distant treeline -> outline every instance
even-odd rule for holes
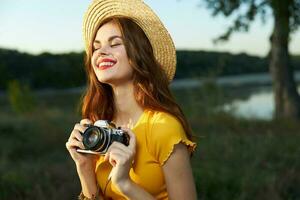
[[[63,88],[80,86],[86,83],[86,77],[84,69],[84,53],[76,53],[58,54],[44,53],[37,55],[33,55],[26,53],[22,53],[14,50],[0,49],[0,72],[1,76],[0,81],[0,90],[6,89],[7,83],[11,80],[17,80],[24,84],[28,85],[32,88]],[[238,54],[234,55],[229,53],[198,51],[177,51],[177,70],[175,79],[188,78],[214,77],[228,75],[234,75],[254,73],[267,72],[268,70],[268,59],[254,56],[250,56],[246,54]],[[291,66],[300,71],[300,56],[293,56],[291,60]]]

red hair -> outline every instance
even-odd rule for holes
[[[162,111],[170,114],[176,117],[182,125],[189,139],[192,139],[191,129],[182,111],[170,91],[168,79],[163,69],[154,57],[152,46],[142,29],[135,23],[131,20],[123,17],[114,17],[104,21],[99,27],[107,22],[112,21],[118,25],[124,38],[124,43],[130,64],[133,69],[133,75],[134,95],[135,99],[140,106],[145,109],[149,109],[157,111]],[[83,97],[82,106],[82,117],[90,119],[94,122],[100,119],[113,120],[115,112],[114,97],[112,89],[110,85],[99,82],[94,72],[91,62],[92,52],[93,52],[92,45],[91,45],[89,52],[86,52],[85,63],[85,69],[87,73],[87,90]]]

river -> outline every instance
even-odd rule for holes
[[[228,92],[234,94],[231,102],[227,103],[222,106],[222,109],[227,110],[233,110],[233,114],[239,117],[250,118],[266,119],[267,120],[271,119],[274,111],[274,103],[272,90],[271,83],[271,76],[267,73],[263,73],[259,74],[256,74],[233,76],[220,77],[215,79],[186,79],[176,80],[172,82],[170,86],[172,90],[191,89],[201,87],[205,82],[210,81],[214,81],[218,86],[222,87],[225,93]],[[84,90],[84,86],[82,87],[72,88],[60,90],[54,89],[44,89],[36,91],[34,93],[41,96],[65,94],[76,94],[80,93]],[[295,79],[298,85],[299,85],[298,90],[300,94],[300,70],[295,73]],[[0,91],[0,97],[4,97],[5,93]]]

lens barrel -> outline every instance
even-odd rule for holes
[[[91,125],[86,129],[82,135],[83,137],[83,144],[85,148],[85,150],[88,150],[101,153],[106,153],[107,150],[111,144],[115,141],[122,143],[127,146],[129,145],[129,135],[125,132],[119,129],[102,127],[95,126]]]
[[[109,134],[105,133],[105,130],[96,126],[90,126],[90,127],[86,129],[82,136],[83,136],[83,145],[85,146],[86,150],[97,151],[103,151],[108,144],[109,140],[108,139],[108,135]]]

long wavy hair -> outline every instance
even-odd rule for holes
[[[118,25],[124,38],[124,43],[128,58],[133,70],[134,97],[138,104],[144,109],[149,109],[157,111],[162,111],[170,114],[176,117],[182,125],[189,139],[192,139],[192,132],[190,126],[181,109],[175,100],[169,88],[169,84],[168,79],[164,71],[160,65],[156,60],[154,56],[152,47],[146,35],[140,27],[130,19],[123,17],[114,17],[105,20],[99,27],[108,22],[112,21]],[[116,109],[114,102],[114,98],[113,91],[110,85],[99,82],[95,74],[91,63],[91,59],[93,51],[92,45],[90,45],[90,49],[86,52],[85,61],[85,68],[87,76],[87,88],[84,95],[82,96],[81,109],[83,118],[87,118],[94,122],[100,119],[113,120]]]

